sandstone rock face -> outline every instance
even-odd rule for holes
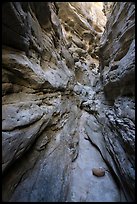
[[[75,66],[74,67],[74,71],[77,82],[78,82],[84,85],[92,86],[93,84],[93,80],[97,71],[98,61],[98,57],[96,54],[96,50],[98,47],[98,43],[101,36],[104,30],[104,29],[106,22],[106,17],[103,12],[103,3],[101,2],[63,2],[59,3],[56,4],[59,8],[58,15],[60,19],[64,37],[67,43],[69,51],[71,52],[74,59]],[[91,73],[91,70],[96,67],[95,71]]]
[[[111,156],[114,160],[118,169],[122,183],[127,195],[129,193],[133,200],[134,198],[135,176],[135,109],[135,45],[135,6],[133,2],[128,3],[124,3],[115,3],[111,14],[112,18],[107,22],[106,29],[103,35],[101,40],[100,51],[101,61],[100,65],[101,73],[102,85],[106,96],[106,100],[112,104],[107,112],[107,109],[105,113],[108,121],[104,123],[104,130],[107,125],[113,134],[109,134],[110,131],[105,130],[104,137],[106,142],[107,148]]]
[[[133,2],[118,2],[114,3],[92,2],[21,2],[7,2],[2,5],[2,18],[3,22],[2,33],[2,155],[2,170],[3,174],[2,197],[3,201],[14,202],[99,202],[111,202],[134,201],[135,175],[135,102],[134,97],[135,67],[134,12],[135,6]],[[106,176],[98,177],[92,176],[92,168],[98,173]]]
[[[102,73],[101,71],[102,77],[103,85],[105,93],[110,100],[120,95],[124,96],[129,95],[134,96],[135,72],[134,66],[135,62],[135,26],[135,12],[134,3],[129,4],[125,3],[121,4],[114,4],[114,7],[111,16],[113,17],[107,22],[106,29],[100,43],[100,49],[101,65]],[[126,15],[126,19],[122,17]],[[118,14],[116,10],[117,9],[119,10]],[[110,94],[109,93],[110,91],[114,93]],[[130,82],[130,87],[129,85]]]
[[[106,17],[107,17],[108,19],[111,14],[113,6],[115,2],[104,2],[103,7],[103,11]]]
[[[3,201],[65,201],[69,182],[69,178],[71,163],[77,155],[78,135],[76,131],[77,127],[77,121],[80,115],[75,101],[76,99],[72,91],[75,83],[74,74],[70,68],[66,64],[72,67],[74,66],[73,60],[64,43],[60,27],[60,22],[56,14],[56,9],[54,4],[42,3],[23,3],[15,2],[13,3],[5,3],[3,6],[3,43],[4,45],[2,54],[3,72],[3,107],[2,111],[3,139],[2,157],[3,179]],[[10,27],[11,32],[7,32]],[[15,20],[11,17],[15,17]]]

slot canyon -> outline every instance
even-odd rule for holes
[[[135,202],[135,196],[135,2],[4,2],[2,6],[2,202]]]

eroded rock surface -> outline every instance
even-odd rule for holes
[[[89,202],[113,202],[134,201],[135,177],[135,102],[134,98],[135,68],[135,41],[134,20],[135,6],[133,2],[54,2],[7,2],[2,5],[2,18],[3,22],[2,33],[2,155],[3,184],[2,189],[3,201],[16,202],[80,202],[84,201]],[[92,169],[101,167],[106,174],[102,177],[95,177],[92,173]]]
[[[107,22],[106,29],[102,37],[101,42],[100,48],[101,64],[100,66],[102,71],[101,72],[102,84],[106,99],[111,104],[108,110],[105,111],[105,115],[107,119],[103,124],[104,126],[104,133],[105,143],[107,147],[108,151],[116,164],[123,187],[126,195],[130,195],[131,199],[134,199],[135,177],[135,96],[135,31],[135,6],[133,2],[128,3],[124,3],[115,3],[111,14],[112,18]],[[105,57],[109,55],[108,59]]]

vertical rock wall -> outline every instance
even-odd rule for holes
[[[118,177],[123,190],[128,200],[134,200],[135,180],[135,6],[133,2],[117,2],[113,4],[112,11],[109,16],[103,36],[101,37],[99,53],[100,65],[99,67],[100,71],[100,85],[96,86],[96,94],[95,99],[96,103],[96,110],[98,110],[97,118],[102,127],[102,133],[104,136],[105,141],[106,149],[110,156],[105,156],[106,160],[108,161]],[[102,103],[97,103],[98,100],[102,101]]]
[[[32,2],[7,2],[2,5],[2,41],[3,45],[2,50],[2,160],[3,180],[2,193],[3,201],[43,202],[86,201],[109,201],[113,202],[124,201],[134,201],[134,195],[135,144],[134,85],[134,59],[134,2],[120,2],[104,4],[100,2],[64,2],[60,3]],[[108,171],[101,181],[89,172],[94,165],[103,165]],[[78,183],[77,178],[81,178]]]
[[[62,3],[57,3],[57,5],[59,9],[58,15],[60,19],[64,37],[65,41],[66,39],[68,49],[74,59],[75,65],[73,69],[75,74],[76,80],[83,85],[92,86],[93,84],[93,79],[95,76],[97,71],[98,63],[99,65],[98,57],[96,54],[96,49],[100,38],[104,30],[104,29],[106,22],[106,17],[103,12],[103,3],[101,2],[61,2]],[[94,68],[94,72],[90,71]]]
[[[2,157],[3,179],[3,201],[65,201],[68,187],[71,162],[76,158],[77,154],[78,136],[77,131],[77,121],[81,113],[77,112],[76,98],[72,92],[75,81],[75,77],[72,68],[74,65],[73,59],[67,49],[62,33],[60,23],[54,3],[30,2],[21,3],[19,2],[10,2],[4,4],[2,9],[3,27],[2,74],[2,78],[3,82],[2,86],[3,90],[2,107]]]

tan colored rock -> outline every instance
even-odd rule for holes
[[[92,171],[93,175],[94,175],[98,177],[103,177],[105,174],[105,170],[101,168],[93,168]]]
[[[135,123],[134,80],[134,2],[116,2],[112,8],[112,14],[107,23],[105,31],[106,17],[103,12],[103,8],[107,16],[107,9],[111,10],[109,6],[103,7],[103,2],[8,2],[2,5],[2,18],[3,22],[2,33],[3,37],[2,58],[2,86],[3,90],[2,105],[2,158],[3,180],[2,196],[4,202],[61,202],[102,201],[121,202],[134,200],[134,177]],[[107,166],[103,161],[108,161],[119,184],[119,188],[109,172],[109,177],[105,177],[99,186],[94,176],[88,176],[92,169],[92,174],[99,177],[106,175],[104,169],[92,167],[96,166]],[[98,51],[98,43],[104,31],[101,41],[101,49]],[[114,101],[108,101],[108,96],[112,97]],[[100,73],[97,67],[100,63]],[[114,87],[118,84],[118,90]]]

